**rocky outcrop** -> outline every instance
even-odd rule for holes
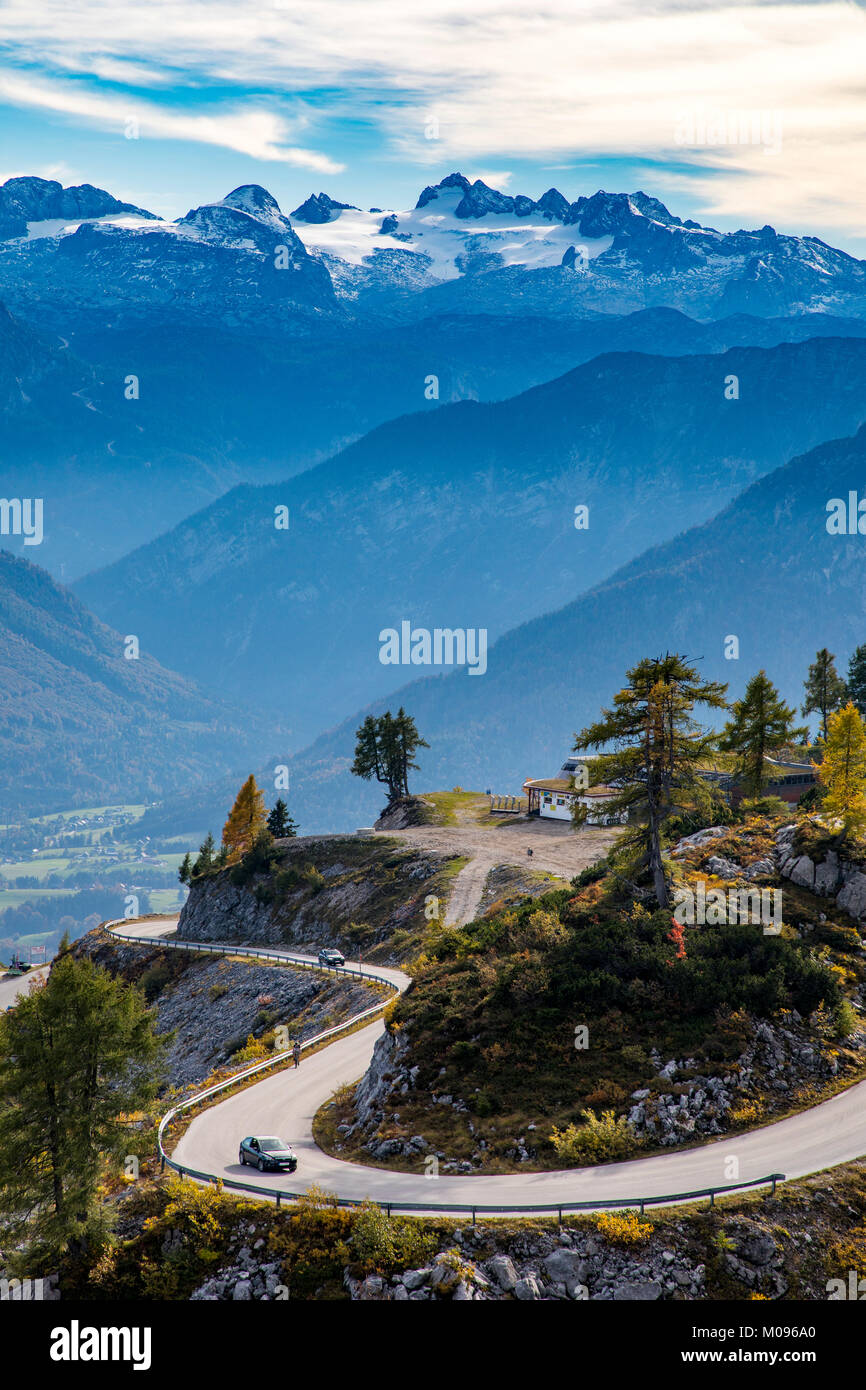
[[[722,1134],[731,1126],[731,1111],[748,1099],[760,1097],[766,1106],[769,1093],[771,1109],[773,1094],[787,1098],[806,1083],[838,1075],[840,1065],[838,1056],[825,1051],[797,1013],[793,1012],[789,1027],[762,1021],[753,1023],[753,1040],[735,1062],[720,1076],[695,1074],[696,1059],[671,1060],[659,1069],[658,1076],[671,1084],[671,1090],[641,1089],[632,1093],[633,1104],[629,1112],[629,1123],[637,1135],[668,1147],[692,1139]]]
[[[724,838],[729,832],[729,827],[715,826],[706,828],[687,836],[682,837],[671,850],[670,854],[673,859],[679,857],[685,852],[694,848],[702,847],[709,844],[715,839]]]
[[[788,825],[776,833],[776,858],[779,873],[797,885],[808,889],[817,896],[834,899],[837,906],[861,923],[866,919],[866,864],[844,860],[836,850],[826,848],[820,861],[807,854],[799,852],[796,846],[797,825]]]
[[[353,1301],[503,1301],[647,1301],[675,1298],[698,1298],[704,1295],[705,1265],[667,1247],[661,1239],[653,1238],[633,1249],[621,1249],[591,1230],[562,1230],[556,1234],[529,1230],[514,1238],[486,1229],[472,1227],[454,1232],[455,1246],[439,1253],[425,1266],[386,1278],[374,1274],[360,1280],[347,1271],[345,1283]]]
[[[251,1222],[239,1226],[233,1245],[243,1242],[233,1254],[231,1263],[224,1266],[190,1295],[190,1301],[278,1301],[286,1299],[289,1294],[288,1288],[282,1281],[280,1259],[266,1259],[265,1238],[258,1235],[256,1225]]]
[[[331,982],[310,971],[213,960],[193,970],[156,1000],[160,1032],[174,1033],[168,1060],[168,1071],[175,1086],[202,1081],[216,1067],[229,1061],[230,1053],[247,1039],[293,1020],[303,1020],[293,1033],[305,1040],[374,1004],[377,997],[368,987],[347,981]]]
[[[178,936],[195,941],[262,943],[312,951],[324,946],[338,946],[347,955],[357,955],[356,939],[349,933],[354,923],[371,924],[364,948],[416,923],[423,908],[424,884],[439,870],[448,857],[414,849],[395,848],[394,842],[335,836],[285,841],[272,872],[239,884],[233,881],[231,869],[194,880],[179,920]]]
[[[428,823],[427,811],[433,804],[417,797],[404,797],[388,806],[382,813],[374,825],[376,829],[382,831],[403,829]]]

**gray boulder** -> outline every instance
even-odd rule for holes
[[[532,1301],[541,1299],[543,1295],[541,1286],[536,1276],[531,1273],[518,1280],[513,1292],[517,1299],[523,1301]]]
[[[788,872],[791,881],[803,887],[814,888],[815,880],[815,863],[806,855],[802,855],[794,863]]]
[[[518,1282],[518,1277],[513,1263],[509,1256],[501,1254],[492,1257],[486,1264],[486,1269],[491,1278],[503,1292],[511,1292],[515,1290]]]
[[[724,879],[732,879],[741,876],[743,871],[739,865],[724,857],[714,855],[707,860],[706,867],[709,872]]]
[[[866,874],[859,871],[853,871],[848,877],[836,900],[838,906],[845,910],[852,916],[859,919],[866,915]]]
[[[614,1301],[652,1301],[660,1299],[664,1290],[659,1282],[626,1282],[618,1286],[614,1291],[613,1297]]]

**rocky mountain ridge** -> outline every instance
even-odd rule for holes
[[[111,314],[171,306],[167,283],[173,282],[198,315],[220,320],[254,317],[260,322],[304,324],[337,310],[336,298],[371,312],[404,315],[408,298],[432,296],[424,311],[550,313],[571,318],[588,310],[619,313],[656,305],[674,306],[706,318],[736,312],[771,314],[824,311],[862,315],[866,310],[866,264],[816,238],[780,234],[772,227],[723,233],[672,213],[652,195],[599,192],[570,201],[554,187],[538,198],[506,195],[456,172],[423,189],[414,209],[362,211],[323,192],[313,194],[286,218],[270,193],[258,185],[245,185],[170,222],[87,185],[71,190],[35,177],[10,180],[0,188],[0,293],[16,308],[18,296],[37,284],[53,315],[65,306],[96,313],[100,282]],[[283,275],[271,275],[281,247]]]

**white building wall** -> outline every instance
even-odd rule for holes
[[[571,821],[571,811],[572,797],[567,794],[542,792],[540,800],[540,815],[543,817]]]

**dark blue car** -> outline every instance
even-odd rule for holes
[[[294,1172],[297,1167],[297,1157],[292,1147],[277,1137],[259,1137],[249,1136],[242,1139],[239,1148],[239,1162],[243,1165],[252,1164],[262,1171],[283,1171]]]

